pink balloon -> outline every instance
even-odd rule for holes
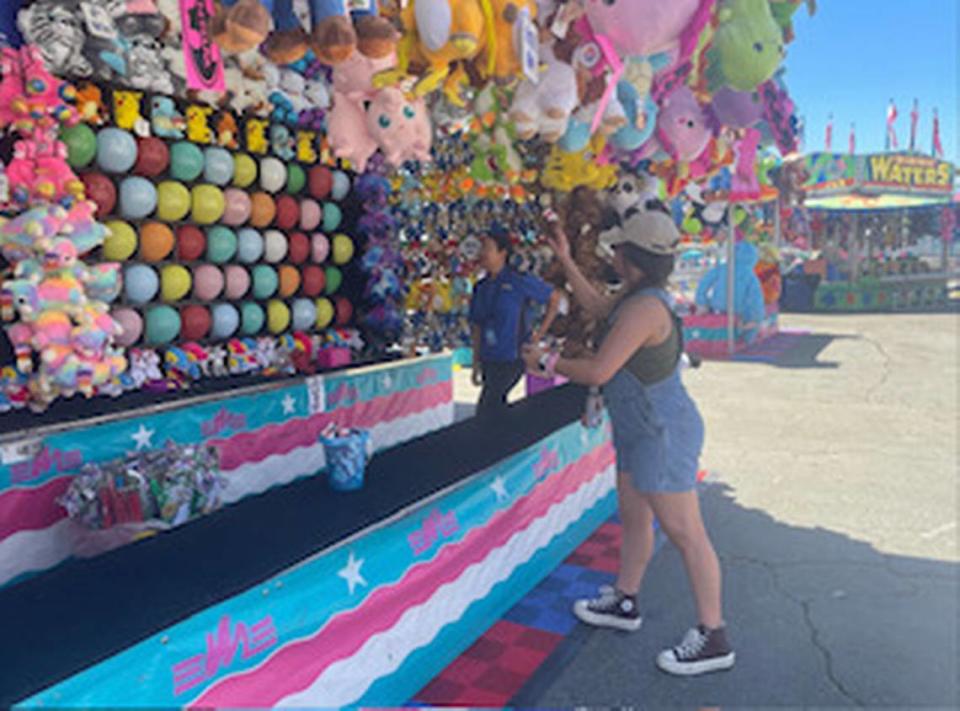
[[[311,252],[312,260],[317,263],[323,263],[329,255],[330,249],[330,244],[328,239],[323,233],[315,233],[311,239]]]
[[[250,276],[247,270],[240,266],[236,265],[230,265],[225,269],[226,281],[225,295],[227,299],[233,300],[240,299],[246,295],[250,288],[251,282]]]
[[[251,200],[248,194],[242,190],[235,188],[230,188],[224,191],[225,205],[225,210],[221,221],[225,224],[231,226],[241,226],[249,220],[251,213]]]
[[[302,201],[300,205],[300,228],[305,231],[311,231],[317,228],[322,219],[322,209],[320,205],[317,201],[308,198]]]
[[[217,298],[223,290],[224,286],[224,276],[220,269],[211,265],[205,264],[195,268],[193,276],[193,293],[195,298],[202,301],[210,301]]]
[[[134,345],[140,339],[143,329],[143,322],[141,317],[137,311],[129,308],[122,308],[110,313],[114,320],[119,324],[122,329],[122,333],[116,337],[116,341],[120,346],[127,347]]]

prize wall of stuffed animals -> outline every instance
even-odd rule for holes
[[[38,64],[55,85],[26,102],[45,102],[42,112],[8,101],[14,112],[2,125],[20,136],[6,169],[8,216],[43,207],[43,227],[17,277],[43,284],[57,264],[70,264],[98,313],[104,313],[100,376],[106,389],[123,389],[123,348],[135,366],[126,376],[126,387],[157,379],[182,383],[205,374],[285,369],[320,348],[305,334],[356,321],[380,353],[401,341],[405,351],[466,343],[466,315],[480,234],[494,221],[515,233],[521,265],[546,274],[550,254],[538,243],[543,209],[557,205],[577,225],[593,208],[565,201],[656,179],[664,201],[699,190],[697,213],[676,215],[685,228],[707,228],[706,212],[719,202],[757,199],[773,188],[762,167],[771,147],[784,154],[796,150],[797,119],[779,68],[800,0],[405,0],[23,0],[14,27],[0,27],[0,38],[19,59],[4,59],[4,90],[11,100],[34,91],[22,77]],[[58,392],[20,372],[7,370],[20,389],[14,399],[48,403]],[[59,262],[45,253],[75,227],[93,236]],[[84,369],[82,383],[59,392],[95,392]],[[92,319],[70,314],[72,328],[91,328]],[[347,270],[349,301],[336,288]],[[358,343],[356,335],[341,332],[338,342]]]

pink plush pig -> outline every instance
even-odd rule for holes
[[[363,173],[370,158],[377,149],[377,143],[371,136],[367,127],[367,117],[360,102],[351,99],[338,91],[334,91],[332,108],[328,117],[328,136],[331,149],[336,157],[350,161],[357,172]]]
[[[408,101],[404,94],[398,89],[392,87],[381,90],[373,100],[367,111],[367,126],[371,137],[380,147],[388,164],[398,168],[404,161],[411,160],[429,161],[432,142],[432,134],[431,125],[423,99]]]
[[[333,73],[333,86],[334,90],[356,101],[360,101],[373,98],[375,91],[373,84],[373,78],[375,74],[394,68],[397,62],[396,54],[392,53],[386,57],[378,59],[369,57],[359,52],[354,52],[350,57],[335,66]]]

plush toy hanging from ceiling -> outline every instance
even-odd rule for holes
[[[718,12],[719,23],[708,58],[707,77],[710,91],[715,91],[724,85],[740,91],[751,91],[772,76],[782,61],[785,54],[783,32],[773,17],[768,0],[721,0]]]
[[[226,53],[239,53],[263,44],[262,50],[269,59],[278,64],[289,64],[301,60],[309,47],[323,63],[333,65],[345,61],[355,50],[373,58],[382,58],[395,50],[397,39],[397,32],[386,18],[379,17],[377,0],[308,0],[312,29],[308,37],[294,11],[294,0],[223,0],[221,10],[214,19],[212,37]]]
[[[378,76],[376,82],[378,86],[389,86],[406,78],[412,66],[426,66],[424,75],[417,80],[413,90],[415,95],[422,97],[442,87],[448,99],[456,105],[464,105],[462,93],[468,81],[466,65],[480,55],[489,41],[488,32],[492,31],[492,8],[489,0],[412,0],[400,13],[404,33],[398,51],[399,62],[396,69]]]

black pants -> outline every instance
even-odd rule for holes
[[[483,387],[477,407],[476,414],[479,417],[494,415],[506,407],[508,394],[519,381],[525,370],[523,362],[518,360],[510,362],[484,362],[480,364],[483,377]]]

